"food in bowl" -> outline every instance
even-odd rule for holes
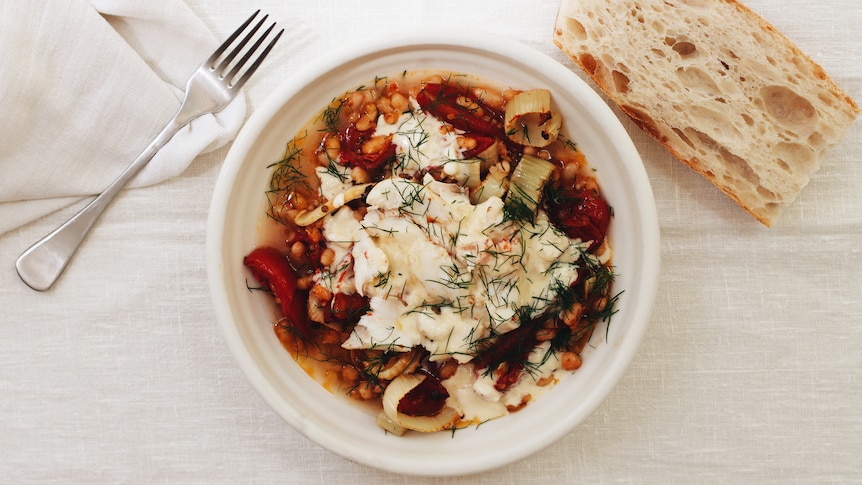
[[[501,88],[494,82],[457,72],[406,72],[377,78],[336,98],[287,142],[284,158],[273,162],[264,220],[257,231],[255,248],[243,259],[260,288],[271,293],[278,307],[273,330],[281,342],[306,371],[329,389],[378,406],[377,424],[398,436],[406,431],[434,432],[476,425],[521,409],[581,365],[581,353],[598,323],[609,321],[619,295],[613,293],[612,245],[607,233],[613,214],[585,157],[561,130],[564,119],[553,110],[549,91],[531,86],[521,90]]]

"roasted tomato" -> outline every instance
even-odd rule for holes
[[[244,264],[251,272],[255,279],[272,293],[276,302],[280,307],[282,313],[296,330],[305,336],[310,335],[307,313],[305,306],[307,298],[297,290],[296,278],[286,256],[277,249],[267,246],[256,248],[243,259]]]
[[[583,190],[578,192],[570,191],[564,191],[558,199],[547,203],[547,212],[552,223],[570,238],[585,241],[592,241],[588,251],[593,251],[602,244],[607,232],[611,216],[611,210],[606,200],[594,191],[590,190]]]
[[[356,293],[349,294],[341,293],[336,293],[333,297],[331,305],[325,317],[328,321],[333,321],[342,323],[355,324],[363,314],[369,310],[369,299]]]
[[[288,242],[288,244],[301,243],[304,247],[304,252],[300,255],[295,255],[292,250],[287,256],[288,261],[293,271],[293,274],[298,278],[311,275],[320,267],[320,258],[323,251],[326,247],[326,243],[319,235],[319,230],[316,237],[312,233],[313,231],[306,227],[295,227],[293,230],[293,236]]]
[[[469,149],[464,151],[463,156],[464,159],[467,159],[476,157],[489,148],[497,142],[496,138],[480,135],[470,135],[476,142],[475,148]]]
[[[503,133],[502,122],[502,114],[486,105],[466,91],[455,85],[447,83],[432,83],[424,85],[421,91],[417,94],[416,99],[423,111],[430,113],[438,119],[468,133],[479,134],[491,137],[502,138]],[[459,98],[467,99],[481,108],[481,116],[477,109],[459,104]]]
[[[374,174],[378,172],[388,163],[394,160],[396,155],[396,148],[394,144],[390,143],[380,151],[373,153],[363,153],[362,149],[364,144],[373,136],[374,130],[370,129],[361,132],[354,123],[350,123],[340,135],[342,149],[341,154],[341,158],[344,164],[351,167],[358,166],[365,169],[370,174]]]
[[[502,392],[507,390],[518,381],[524,369],[524,365],[528,358],[529,354],[538,343],[537,333],[539,321],[531,320],[509,332],[501,335],[490,345],[481,349],[475,359],[480,369],[486,369],[499,374],[495,385],[495,389]]]
[[[397,412],[410,416],[434,416],[440,413],[444,406],[449,395],[446,389],[438,379],[430,375],[426,374],[426,378],[418,385],[404,395],[397,405]]]

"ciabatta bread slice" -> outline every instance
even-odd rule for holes
[[[839,141],[861,110],[827,75],[824,70],[760,16],[734,0],[563,0],[555,23],[554,42],[580,66],[611,99],[642,128],[663,144],[671,153],[711,181],[766,226],[773,225],[783,208],[788,205],[808,182],[810,174],[817,170],[826,150]]]

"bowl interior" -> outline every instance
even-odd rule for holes
[[[642,163],[627,133],[605,103],[580,78],[548,56],[509,40],[480,34],[438,33],[373,42],[321,60],[288,81],[252,116],[231,149],[216,185],[208,226],[207,262],[216,315],[236,360],[262,397],[295,429],[322,446],[350,460],[390,471],[419,475],[451,475],[472,473],[499,466],[532,454],[565,435],[597,408],[620,378],[634,354],[651,315],[658,270],[658,226],[652,194]],[[269,174],[266,166],[280,158],[289,139],[332,98],[378,76],[430,68],[471,74],[515,88],[545,87],[551,91],[556,108],[564,114],[564,130],[587,157],[615,214],[611,229],[617,278],[613,292],[623,292],[609,327],[600,326],[586,349],[582,368],[565,378],[549,393],[512,415],[453,433],[390,435],[376,427],[373,411],[343,398],[333,396],[304,373],[277,341],[272,329],[274,309],[269,297],[246,287],[255,286],[242,266],[242,259],[254,246],[256,227]]]

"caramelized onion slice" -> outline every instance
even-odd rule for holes
[[[413,373],[421,360],[421,355],[416,348],[407,352],[400,353],[390,358],[377,375],[377,378],[383,380],[391,380],[396,378],[400,375],[407,373]]]
[[[402,413],[398,413],[398,424],[405,428],[420,432],[435,432],[452,429],[461,420],[461,414],[452,407],[446,406],[437,415],[431,416],[409,416]]]
[[[535,147],[545,147],[557,139],[562,123],[562,116],[558,113],[551,111],[550,98],[550,92],[545,89],[534,89],[520,92],[507,104],[505,112],[505,130],[507,135],[511,140],[524,145]]]
[[[391,382],[384,391],[382,399],[384,413],[390,421],[401,427],[421,432],[435,432],[450,429],[461,419],[460,413],[452,407],[444,405],[440,412],[432,416],[410,416],[398,411],[398,405],[403,397],[429,377],[424,374],[412,373],[410,374],[402,374]]]
[[[378,426],[387,431],[397,436],[402,436],[407,430],[406,428],[393,421],[386,415],[385,411],[381,410],[376,417],[376,422]]]
[[[361,198],[364,194],[367,188],[373,185],[369,183],[353,186],[335,197],[330,201],[324,203],[312,210],[302,210],[297,212],[294,218],[294,223],[299,226],[307,226],[319,220],[328,214],[333,212],[347,203],[354,200]]]

